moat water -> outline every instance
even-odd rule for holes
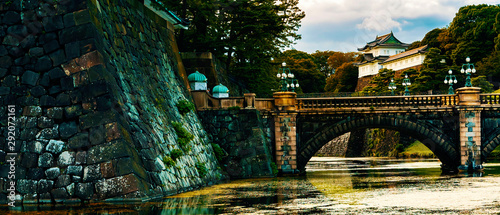
[[[168,197],[161,201],[138,204],[101,204],[66,206],[23,206],[7,212],[5,207],[0,208],[0,213],[8,212],[12,213],[55,214],[176,214],[496,214],[500,213],[500,163],[487,163],[483,173],[473,174],[445,175],[441,173],[439,161],[430,159],[400,160],[385,158],[323,158],[315,157],[307,164],[307,175],[298,177],[285,177],[258,179],[238,180]]]

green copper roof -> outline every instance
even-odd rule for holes
[[[229,91],[227,87],[221,84],[218,85],[213,88],[213,92],[211,93],[228,93]]]
[[[188,77],[188,81],[191,82],[206,82],[207,80],[206,76],[202,74],[197,71],[195,73],[191,73]]]

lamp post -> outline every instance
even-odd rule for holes
[[[454,94],[453,86],[454,82],[456,85],[457,81],[457,80],[455,76],[456,75],[452,75],[452,71],[451,68],[448,72],[448,76],[447,74],[444,80],[444,84],[449,84],[448,94]]]
[[[286,68],[286,62],[283,62],[282,64],[282,68],[280,68],[280,72],[277,75],[278,78],[280,78],[281,86],[281,91],[284,92],[289,91],[294,92],[295,89],[299,87],[298,80],[296,80],[294,74],[292,73],[291,72],[289,68]],[[288,70],[288,74],[287,72]]]
[[[470,75],[471,77],[471,73],[475,73],[476,71],[474,65],[471,63],[469,63],[471,58],[467,57],[466,60],[467,63],[463,64],[461,69],[460,72],[462,73],[466,73],[467,77],[466,80],[465,87],[472,87],[471,80]]]
[[[394,96],[394,90],[397,88],[395,83],[394,82],[393,78],[391,78],[391,82],[390,82],[388,87],[391,91],[391,95]]]
[[[404,94],[405,96],[409,96],[410,94],[410,92],[408,88],[411,84],[410,78],[409,80],[407,73],[406,75],[405,73],[405,79],[404,77],[402,85],[406,87],[405,88]]]

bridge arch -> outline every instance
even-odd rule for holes
[[[500,128],[496,128],[495,130],[488,135],[484,137],[482,141],[481,154],[481,158],[483,162],[486,161],[486,160],[489,155],[494,149],[500,145]]]
[[[378,115],[369,117],[348,117],[335,123],[326,125],[317,129],[315,135],[311,138],[300,143],[298,143],[299,147],[297,154],[297,160],[298,168],[303,170],[310,159],[318,150],[331,140],[345,133],[359,129],[370,128],[384,128],[398,131],[411,136],[419,140],[431,150],[445,166],[452,168],[457,168],[460,154],[454,146],[452,139],[437,128],[431,125],[423,123],[418,123],[409,119],[404,116],[385,115],[385,116]]]

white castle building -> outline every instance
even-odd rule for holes
[[[395,71],[400,71],[412,68],[418,69],[422,64],[425,58],[428,47],[427,45],[421,47],[406,51],[409,45],[401,42],[391,33],[381,36],[377,36],[375,40],[367,43],[364,47],[357,49],[363,52],[363,61],[358,64],[359,74],[358,78],[376,75],[380,69],[384,68],[391,69]]]

